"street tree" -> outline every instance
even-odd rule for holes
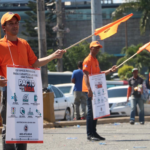
[[[146,28],[149,28],[150,30],[150,0],[126,0],[126,3],[121,4],[112,14],[114,20],[115,20],[122,17],[126,14],[131,12],[132,11],[140,12],[142,13],[140,21],[140,28],[141,34],[145,33]]]
[[[144,75],[144,72],[141,72],[144,69],[142,68],[147,68],[148,71],[150,71],[150,61],[149,63],[150,53],[148,51],[144,50],[138,54],[130,60],[125,63],[125,65],[133,66],[137,68],[138,68],[141,73],[142,74]],[[137,45],[132,45],[126,49],[125,53],[123,54],[125,54],[125,56],[121,58],[117,61],[117,65],[121,64],[124,61],[130,57],[138,51],[139,49],[143,44],[142,43]],[[123,53],[124,51],[124,49],[123,47]]]
[[[63,56],[63,70],[66,71],[72,71],[76,69],[77,69],[77,63],[78,61],[82,61],[89,55],[90,51],[89,47],[89,43],[85,42],[81,43],[79,45],[75,46],[68,50],[67,51]],[[101,70],[106,70],[110,68],[111,66],[112,68],[112,63],[110,62],[112,62],[114,58],[115,57],[106,53],[101,53],[101,50],[97,56],[97,58],[99,62]],[[56,71],[56,69],[57,61],[55,60],[51,62],[48,65],[48,69],[51,71]],[[110,76],[107,76],[107,79],[110,79]],[[48,53],[51,53],[51,50],[49,50]]]
[[[29,38],[27,40],[37,57],[38,57],[38,39],[37,30],[35,30],[35,27],[37,27],[37,11],[36,0],[32,1],[29,1],[28,3],[28,7],[32,10],[28,11],[25,12],[25,13],[28,17],[28,19],[24,19],[24,22],[23,27],[26,29],[21,33],[25,36]],[[56,18],[54,14],[55,5],[54,2],[56,0],[45,0],[45,13],[46,29],[47,45],[47,49],[51,49],[51,47],[53,51],[57,44],[56,43],[56,33],[54,33],[52,29],[54,25],[54,22],[56,25]],[[49,6],[47,6],[47,2],[48,3],[52,4]]]

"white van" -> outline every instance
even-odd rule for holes
[[[67,83],[71,83],[71,79],[72,73],[71,71],[59,72],[49,72],[48,70],[48,84],[54,84],[52,85],[58,84]]]

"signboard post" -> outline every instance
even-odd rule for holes
[[[43,103],[42,86],[40,69],[26,68],[25,68],[18,66],[7,66],[7,80],[8,78],[7,87],[7,114],[6,118],[7,122],[6,127],[6,143],[43,143]]]
[[[90,83],[91,88],[93,93],[92,103],[93,109],[93,116],[94,120],[98,119],[99,118],[105,117],[110,115],[109,107],[108,98],[107,87],[106,83],[106,79],[105,74],[102,73],[102,74],[93,75],[89,77]]]

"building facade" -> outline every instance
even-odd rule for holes
[[[86,1],[77,3],[73,2],[69,4],[71,5],[65,5],[65,27],[69,28],[70,32],[69,33],[65,33],[64,48],[66,48],[84,38],[92,34],[91,31],[91,15],[96,15],[98,16],[100,14],[91,14],[91,11],[90,2]],[[141,14],[140,12],[134,12],[134,16],[130,19],[127,22],[127,29],[125,23],[123,23],[119,26],[117,34],[114,35],[104,40],[104,49],[106,53],[112,54],[116,56],[122,56],[120,53],[123,47],[125,47],[127,42],[128,46],[129,46],[133,44],[145,43],[149,41],[150,41],[150,31],[147,29],[146,33],[144,35],[140,35],[140,27],[139,25]],[[28,0],[19,0],[11,0],[11,3],[6,2],[9,0],[4,0],[3,3],[0,3],[0,18],[5,13],[9,11],[11,11],[15,13],[18,13],[21,17],[20,26],[19,37],[29,40],[29,39],[33,37],[27,37],[21,33],[26,30],[23,26],[24,22],[24,19],[28,19],[28,15],[26,15],[25,11],[30,11],[31,9],[27,6]],[[102,7],[102,9],[103,25],[105,25],[112,22],[112,12],[121,4],[113,4],[113,0],[103,0]],[[3,37],[5,33],[1,32],[1,36]],[[37,26],[37,22],[33,22],[34,25]],[[49,10],[47,8],[46,12],[47,14]],[[88,42],[91,42],[91,39],[89,39]],[[125,34],[127,30],[127,37]]]

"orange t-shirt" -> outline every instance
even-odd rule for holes
[[[9,40],[7,44],[7,40],[5,36],[4,38],[0,39],[0,75],[6,77],[7,79],[6,66],[9,65],[13,65],[13,63],[11,57],[11,56],[12,53],[12,57],[15,65],[17,65],[29,67],[33,65],[37,59],[37,58],[34,53],[30,46],[27,42],[26,40],[19,38],[18,37],[18,41],[17,45],[14,44],[10,41]],[[10,50],[9,52],[9,48],[10,47]],[[9,43],[9,47],[8,47],[8,45]],[[11,50],[11,54],[10,53]]]
[[[98,60],[95,58],[90,55],[92,54],[90,54],[84,59],[83,64],[83,71],[87,71],[89,74],[90,75],[96,74],[100,73],[100,69]],[[85,82],[85,81],[83,76],[82,85],[82,91],[84,92],[88,92],[88,89]]]

